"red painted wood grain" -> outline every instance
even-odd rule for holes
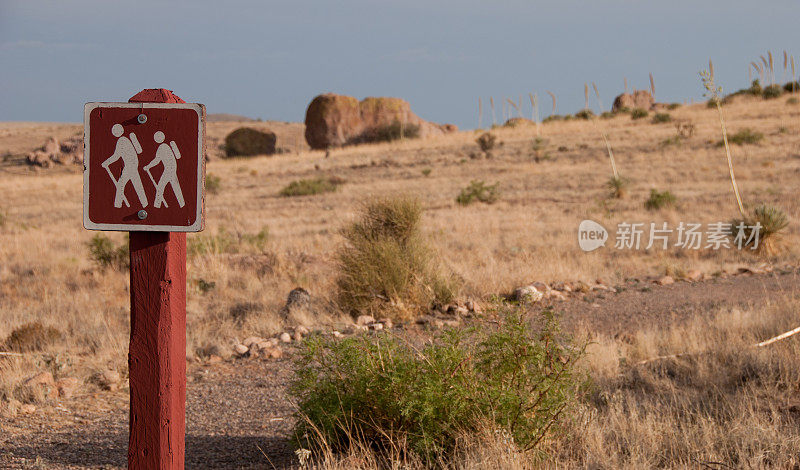
[[[186,233],[162,232],[130,232],[131,335],[128,361],[130,386],[130,429],[128,455],[128,469],[184,469],[186,378]],[[184,103],[168,89],[145,89],[131,98],[129,102]]]

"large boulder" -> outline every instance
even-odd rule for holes
[[[439,135],[458,130],[454,125],[440,125],[425,121],[411,111],[409,103],[403,99],[388,97],[368,97],[360,102],[352,97],[329,93],[315,97],[308,107],[305,120],[306,128],[305,134],[308,144],[314,149],[323,149],[355,143],[386,140],[391,140],[395,134],[424,137],[432,135]]]
[[[274,154],[276,150],[276,134],[270,131],[262,131],[250,128],[243,127],[235,130],[228,135],[225,139],[225,148],[226,156],[231,157],[241,156],[268,155]]]
[[[616,97],[612,107],[612,111],[616,112],[625,110],[640,109],[650,110],[655,103],[654,99],[650,92],[645,90],[637,90],[632,94],[624,93]]]
[[[351,139],[363,131],[360,109],[358,100],[353,97],[327,93],[314,98],[308,106],[305,121],[306,128],[305,133],[306,141],[312,149],[324,149],[331,147],[344,145]]]

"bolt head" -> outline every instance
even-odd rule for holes
[[[141,124],[144,124],[147,120],[147,116],[143,114],[139,114],[137,117],[137,121]]]
[[[147,216],[148,215],[146,211],[144,210],[140,210],[137,212],[137,216],[140,220],[144,220]]]

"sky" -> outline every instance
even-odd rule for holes
[[[521,1],[349,0],[231,1],[0,0],[0,121],[37,121],[80,122],[85,101],[124,101],[143,88],[169,88],[187,101],[206,104],[209,113],[231,113],[268,120],[303,121],[308,103],[319,93],[331,92],[355,96],[397,96],[409,101],[413,110],[424,119],[471,129],[478,125],[478,98],[499,102],[524,96],[526,116],[531,114],[527,93],[538,93],[542,116],[549,114],[552,106],[546,90],[557,95],[557,114],[573,113],[584,107],[584,83],[597,83],[605,110],[623,89],[623,79],[638,89],[649,88],[649,72],[655,79],[657,101],[672,102],[702,98],[703,91],[698,74],[713,59],[718,83],[729,92],[746,86],[748,64],[770,49],[775,54],[779,80],[783,73],[783,50],[793,54],[800,69],[799,0],[744,1],[738,0],[591,0]],[[486,110],[484,125],[492,118]]]

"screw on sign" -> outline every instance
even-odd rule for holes
[[[127,466],[132,469],[184,469],[186,373],[185,351],[186,271],[186,232],[199,232],[204,226],[204,150],[205,108],[201,104],[186,103],[170,91],[163,89],[145,89],[125,103],[86,103],[84,115],[85,134],[84,177],[84,227],[90,230],[130,231],[131,334],[129,352],[130,402],[130,430]]]

